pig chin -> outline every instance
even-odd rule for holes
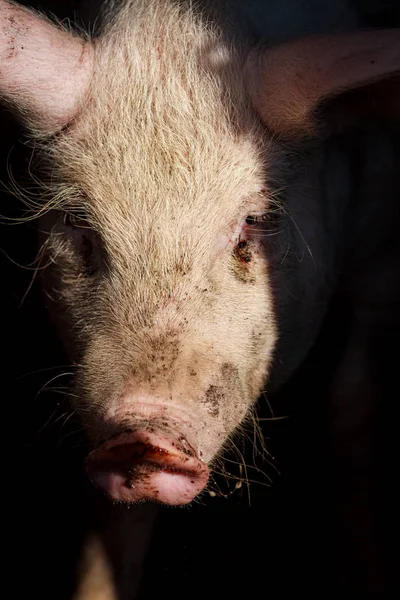
[[[158,502],[169,505],[184,505],[192,501],[206,487],[209,476],[209,469],[206,460],[216,454],[208,435],[196,435],[190,423],[189,416],[170,407],[135,403],[110,412],[104,419],[102,428],[106,439],[91,452],[86,460],[86,470],[90,479],[98,488],[115,501],[130,503],[145,501]],[[205,424],[203,431],[209,430]]]

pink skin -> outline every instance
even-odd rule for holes
[[[93,46],[78,36],[71,36],[67,31],[57,28],[46,20],[38,17],[21,7],[11,5],[4,1],[0,0],[0,96],[18,108],[22,108],[22,117],[35,127],[47,133],[52,133],[60,129],[74,119],[88,91],[93,71]]]
[[[86,463],[87,472],[92,482],[114,500],[129,503],[145,500],[151,500],[170,505],[183,505],[189,503],[200,493],[207,483],[209,472],[207,465],[197,458],[194,450],[182,437],[176,442],[157,433],[140,430],[116,434],[88,456]]]

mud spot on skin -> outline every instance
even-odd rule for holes
[[[250,342],[251,352],[257,356],[260,351],[260,349],[263,345],[265,340],[262,334],[256,330],[253,330],[251,334]]]
[[[248,243],[247,241],[243,240],[239,241],[234,250],[234,253],[236,257],[240,262],[247,263],[251,262],[251,254],[249,250]]]
[[[226,407],[227,400],[231,395],[235,395],[234,393],[240,386],[239,370],[236,366],[230,363],[222,363],[220,370],[220,374],[217,380],[219,384],[211,384],[206,391],[203,402],[206,406],[208,413],[213,417],[218,417],[222,408],[223,413]]]
[[[252,254],[251,254],[248,242],[244,240],[240,240],[235,247],[232,254],[233,258],[233,262],[232,266],[234,274],[239,281],[246,283],[253,283],[255,282],[254,278],[250,276],[250,264],[252,260]]]
[[[182,276],[186,276],[192,269],[192,262],[189,258],[184,255],[182,255],[177,262],[175,268],[177,275]]]
[[[149,359],[147,365],[147,372],[144,376],[144,380],[150,382],[159,377],[165,377],[172,371],[174,364],[178,358],[180,353],[180,347],[179,332],[176,330],[170,330],[163,335],[149,340],[148,345]]]
[[[221,369],[221,374],[224,380],[229,387],[233,387],[238,384],[239,376],[239,372],[238,367],[231,363],[227,362],[222,364]]]
[[[9,27],[5,32],[8,37],[8,51],[7,58],[11,59],[18,55],[18,49],[23,49],[23,45],[18,45],[16,38],[22,36],[26,35],[28,32],[28,28],[23,22],[23,21],[19,15],[12,12],[7,18],[8,24],[9,22]],[[15,10],[11,6],[9,10]]]
[[[185,454],[189,457],[191,457],[195,456],[195,453],[186,440],[182,435],[178,439],[180,443],[179,449]]]
[[[225,396],[224,388],[214,385],[210,385],[206,392],[205,397],[205,402],[207,406],[208,411],[211,416],[216,417],[219,415],[220,406],[222,402],[223,403]]]

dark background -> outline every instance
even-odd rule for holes
[[[281,597],[291,592],[328,597],[351,592],[357,597],[394,593],[398,588],[392,543],[396,542],[395,523],[395,442],[397,434],[393,415],[397,404],[398,336],[399,324],[394,321],[390,334],[376,334],[376,351],[371,362],[372,378],[381,402],[376,417],[374,468],[374,490],[371,496],[371,529],[364,543],[360,537],[359,553],[354,554],[355,542],[350,557],[341,545],[340,513],[335,467],[330,444],[330,409],[326,400],[333,374],[344,349],[353,314],[340,295],[334,299],[320,337],[306,362],[288,385],[271,399],[274,415],[285,418],[262,422],[269,452],[275,459],[272,466],[260,458],[255,462],[272,480],[267,488],[265,477],[249,467],[250,495],[246,485],[230,494],[223,480],[219,482],[226,497],[205,498],[187,508],[161,510],[146,563],[141,596],[145,600],[159,596],[204,598]],[[75,569],[85,532],[93,521],[92,494],[81,471],[85,448],[78,424],[69,415],[67,401],[62,389],[54,391],[48,388],[68,385],[64,378],[48,384],[66,361],[48,321],[37,283],[25,294],[34,272],[17,266],[31,264],[37,254],[35,223],[18,224],[1,219],[0,233],[2,374],[3,504],[3,551],[6,555],[5,582],[8,598],[36,597],[62,600],[71,598]],[[24,146],[22,131],[6,109],[0,113],[0,181],[9,181],[8,169],[22,186],[29,181],[25,170],[31,151]],[[358,1],[352,4],[362,13],[363,22],[370,27],[400,26],[399,3]],[[54,12],[60,18],[73,17],[81,2],[47,0],[39,5]],[[1,192],[1,215],[18,219],[22,207],[5,190]],[[249,465],[253,464],[251,444],[240,444]],[[272,416],[266,402],[261,400],[259,414],[262,419]]]

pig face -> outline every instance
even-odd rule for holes
[[[124,25],[120,20],[106,32],[96,48],[96,68],[89,101],[72,126],[51,142],[52,208],[43,219],[41,229],[46,231],[45,248],[49,266],[44,273],[44,284],[51,309],[73,361],[79,364],[76,385],[77,405],[94,444],[104,444],[88,458],[90,477],[114,498],[127,501],[150,498],[173,504],[190,501],[207,482],[207,467],[258,398],[265,382],[277,335],[268,274],[268,263],[260,245],[261,232],[266,228],[271,202],[267,184],[269,144],[246,98],[240,68],[242,59],[188,13],[177,16],[170,6],[151,17],[146,10]],[[153,30],[156,21],[161,32],[169,31],[168,42]]]

